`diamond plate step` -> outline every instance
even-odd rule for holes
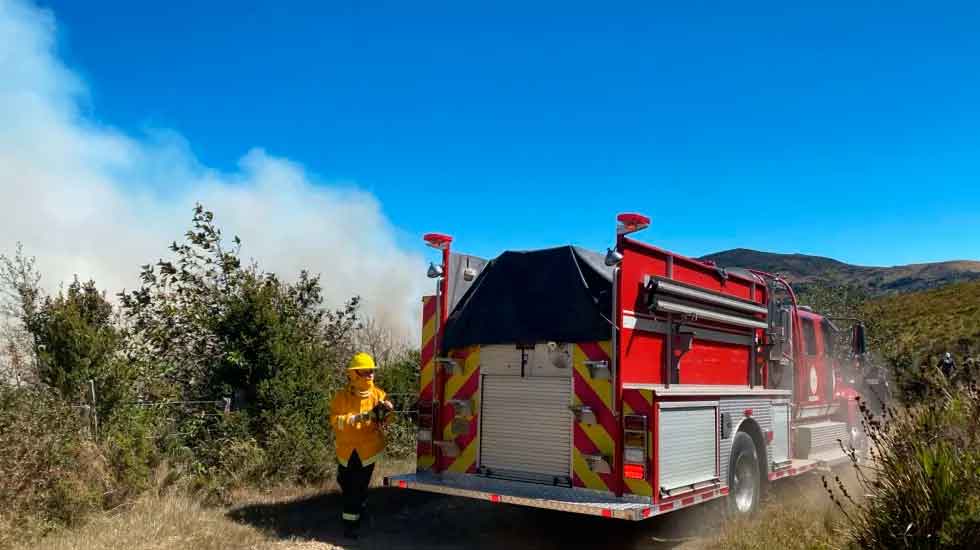
[[[846,422],[830,421],[823,421],[794,427],[795,443],[795,456],[799,458],[813,458],[817,455],[835,451],[840,455],[840,446],[838,439],[846,444],[849,440],[848,428]]]

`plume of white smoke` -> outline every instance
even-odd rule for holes
[[[243,156],[236,171],[227,173],[203,167],[180,136],[168,130],[148,137],[133,137],[94,120],[79,109],[87,90],[79,77],[66,67],[56,54],[56,22],[53,14],[18,0],[0,0],[0,252],[10,252],[20,240],[29,254],[36,255],[48,289],[74,276],[94,279],[111,293],[136,286],[139,267],[165,254],[168,242],[182,239],[196,201],[215,211],[217,222],[227,235],[236,234],[243,239],[243,256],[257,260],[261,267],[289,278],[303,268],[322,275],[327,302],[336,307],[355,294],[363,297],[364,312],[409,339],[416,334],[419,297],[426,287],[423,258],[398,248],[392,228],[375,197],[352,186],[326,185],[295,163],[254,148]]]

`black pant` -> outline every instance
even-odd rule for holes
[[[368,487],[373,474],[374,464],[363,466],[356,450],[351,456],[346,467],[338,464],[338,482],[342,490],[344,507],[342,516],[347,530],[351,530],[359,527],[364,508]]]

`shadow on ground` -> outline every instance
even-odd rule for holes
[[[585,547],[645,549],[664,549],[673,548],[693,538],[714,530],[718,522],[718,510],[713,507],[686,510],[637,523],[506,505],[391,488],[371,489],[368,504],[371,514],[356,544],[343,537],[340,517],[341,499],[337,492],[284,502],[244,505],[227,513],[232,520],[259,528],[275,536],[316,541],[345,547],[410,549],[425,548],[453,549],[464,548],[559,549]]]

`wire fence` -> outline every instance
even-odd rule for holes
[[[126,406],[167,408],[168,407],[180,407],[195,410],[202,416],[218,416],[225,415],[237,410],[231,397],[225,397],[215,400],[162,400],[158,401],[144,400],[121,402],[116,404]],[[72,408],[78,411],[93,439],[97,439],[99,435],[98,396],[95,390],[94,381],[89,380],[89,395],[90,403],[71,404]],[[416,393],[397,392],[385,394],[387,398],[403,405],[403,408],[398,408],[388,413],[410,417],[418,412],[413,403],[417,397]]]

